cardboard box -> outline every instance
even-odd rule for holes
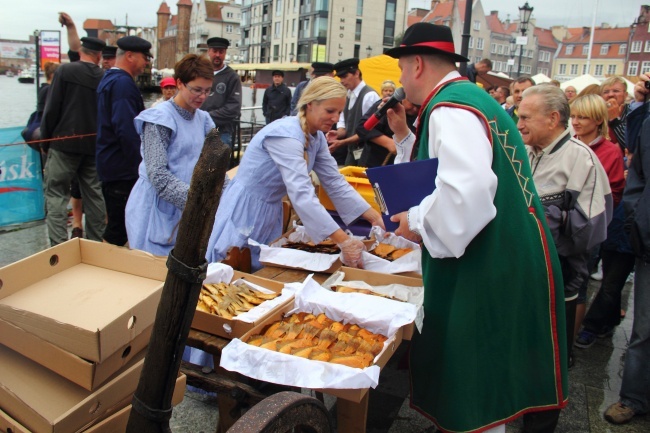
[[[89,361],[56,346],[7,322],[0,320],[0,340],[7,347],[40,364],[82,387],[88,390],[93,390],[104,383],[108,378],[123,367],[135,356],[148,345],[153,327],[151,326],[101,363]]]
[[[114,414],[109,416],[83,432],[88,433],[121,433],[125,432],[132,405],[128,405]],[[0,432],[11,433],[32,433],[25,427],[16,421],[0,409]],[[186,376],[181,373],[177,379],[172,398],[172,407],[179,404],[183,401],[186,385]]]
[[[106,383],[95,391],[88,391],[36,363],[5,347],[0,345],[0,408],[8,415],[33,433],[67,433],[76,432],[114,413],[128,404],[132,395],[136,389],[144,362],[145,351],[142,351]]]
[[[266,316],[254,323],[244,322],[240,320],[234,320],[226,319],[222,317],[196,310],[194,316],[191,327],[195,329],[226,338],[231,339],[240,337],[258,324],[265,320]],[[284,287],[284,283],[277,282],[272,280],[237,271],[234,271],[233,280],[244,279],[258,285],[275,292],[280,293]],[[268,315],[282,314],[288,311],[288,307],[291,302],[291,298],[284,303],[271,310]],[[223,326],[226,325],[232,330],[229,333]]]
[[[389,337],[388,343],[379,355],[374,364],[383,368],[402,342],[403,338],[403,328],[400,328],[393,336]],[[340,398],[359,403],[368,391],[368,387],[363,389],[317,389],[317,390]],[[265,327],[283,317],[282,313],[277,312],[273,315],[267,317],[265,321],[259,324],[242,336],[241,340],[245,342],[253,335],[260,334]],[[292,310],[294,302],[291,300]]]
[[[0,318],[13,325],[71,353],[90,361],[103,362],[142,333],[153,324],[167,271],[164,258],[140,251],[128,249],[76,238],[0,269]],[[6,337],[0,333],[0,343]]]
[[[371,285],[378,285],[399,284],[411,287],[423,287],[423,282],[421,276],[417,277],[390,274],[386,274],[368,271],[360,269],[345,267],[343,267],[339,270],[345,274],[343,281],[363,281]],[[415,326],[413,322],[403,328],[403,340],[410,341],[414,332]]]
[[[128,406],[91,427],[83,431],[85,433],[125,433],[132,406],[128,404]],[[175,406],[181,403],[184,397],[186,385],[186,376],[182,373],[177,379],[172,398],[172,406]]]

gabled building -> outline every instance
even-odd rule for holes
[[[224,2],[205,0],[200,0],[193,5],[190,21],[190,52],[197,53],[202,53],[207,51],[207,40],[212,37],[221,37],[229,40],[230,44],[227,55],[227,61],[239,61],[240,28],[241,13],[240,9],[240,5],[236,4],[234,0]]]
[[[650,5],[641,5],[639,15],[631,27],[630,36],[628,46],[629,48],[624,71],[623,73],[630,77],[636,77],[639,75],[650,72],[650,29],[649,25],[650,19]]]
[[[487,24],[490,31],[490,50],[489,57],[493,64],[493,72],[502,72],[512,77],[516,71],[514,68],[514,52],[511,53],[511,45],[514,38],[513,34],[516,32],[516,23],[511,23],[509,19],[502,22],[499,18],[498,11],[492,11],[486,17]]]
[[[559,45],[558,41],[555,39],[551,30],[535,27],[533,34],[536,40],[537,46],[537,53],[533,68],[534,75],[541,73],[549,77],[551,76],[553,69],[552,67],[554,58]]]
[[[593,45],[590,53],[589,48],[591,29],[585,26],[578,35],[570,36],[562,41],[553,68],[553,78],[559,81],[565,81],[585,74],[589,74],[599,79],[612,75],[623,75],[630,33],[630,28],[611,28],[605,24],[602,26],[594,29]],[[590,59],[587,58],[591,53]]]

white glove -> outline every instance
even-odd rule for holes
[[[365,251],[365,246],[363,242],[357,239],[352,238],[348,238],[347,240],[339,244],[338,245],[341,250],[341,260],[346,266],[355,267],[361,267],[358,265],[362,265],[362,252]]]

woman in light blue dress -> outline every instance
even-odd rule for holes
[[[207,251],[207,258],[210,263],[222,260],[231,246],[247,247],[249,238],[265,245],[282,235],[282,197],[288,195],[292,205],[313,242],[318,243],[329,237],[341,247],[343,262],[351,266],[361,266],[362,243],[349,237],[339,226],[321,204],[316,194],[309,174],[312,170],[317,174],[321,184],[334,204],[342,220],[349,225],[360,216],[375,225],[384,226],[380,214],[367,203],[340,174],[335,160],[330,154],[324,133],[331,129],[344,107],[346,94],[345,88],[331,77],[321,77],[312,81],[306,88],[298,104],[298,116],[283,118],[269,124],[256,134],[247,149],[235,177],[227,186],[221,199]],[[252,248],[252,269],[259,270],[259,249]]]
[[[139,114],[134,121],[136,129],[142,138],[141,151],[143,159],[139,167],[139,177],[129,197],[126,208],[126,227],[130,248],[143,250],[156,255],[168,255],[175,244],[180,218],[186,203],[192,173],[200,155],[205,137],[215,125],[208,113],[199,109],[211,88],[213,69],[209,60],[194,54],[189,54],[176,64],[174,77],[178,90],[176,96]]]

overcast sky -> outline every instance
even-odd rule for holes
[[[124,24],[151,27],[156,25],[156,13],[162,0],[112,0],[106,1],[76,0],[20,0],[11,2],[3,0],[0,9],[0,38],[25,40],[36,30],[63,30],[57,20],[59,11],[64,11],[70,14],[76,23],[81,36],[86,35],[81,26],[86,18],[97,18],[108,19],[120,26]],[[595,6],[598,2],[596,20],[597,25],[605,21],[612,25],[629,26],[638,14],[641,3],[650,4],[650,0],[528,0],[530,5],[534,7],[533,17],[537,19],[538,26],[548,27],[552,25],[590,26]],[[486,14],[493,10],[498,10],[500,18],[504,19],[509,15],[514,20],[518,15],[518,7],[523,5],[526,0],[481,0]],[[428,9],[432,3],[428,0],[409,0],[410,7],[420,7]],[[168,0],[167,4],[171,7],[173,14],[177,11],[176,0]],[[67,40],[63,39],[63,50],[67,50]],[[368,4],[374,0],[365,0]]]

